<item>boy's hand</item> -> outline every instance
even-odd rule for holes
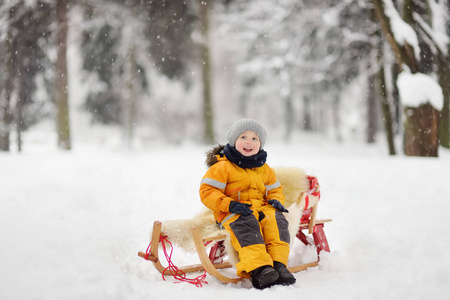
[[[231,201],[229,207],[229,212],[239,214],[246,216],[250,215],[254,212],[249,208],[251,205],[252,204],[244,204],[237,201]]]
[[[275,208],[282,212],[288,213],[289,211],[282,205],[280,201],[276,200],[270,200],[267,202]]]

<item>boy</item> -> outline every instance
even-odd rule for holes
[[[297,279],[287,270],[286,266],[289,255],[289,240],[288,223],[282,212],[288,212],[283,205],[284,199],[281,185],[277,179],[274,170],[266,164],[267,153],[263,149],[266,137],[266,132],[264,128],[258,121],[250,119],[243,119],[234,123],[227,134],[228,145],[218,146],[208,152],[206,162],[209,168],[202,180],[200,191],[201,201],[209,208],[214,211],[215,220],[229,232],[232,244],[238,253],[240,262],[236,264],[238,276],[246,278],[250,277],[255,288],[262,289],[276,284],[289,285],[294,284]]]

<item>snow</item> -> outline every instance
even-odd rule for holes
[[[447,46],[449,43],[449,37],[446,33],[447,29],[446,28],[446,24],[448,21],[448,15],[445,14],[445,9],[446,5],[445,1],[440,0],[438,1],[430,1],[429,3],[432,17],[432,26],[433,30],[429,33],[433,38],[433,40],[437,45],[442,53],[447,54]],[[416,14],[414,14],[415,21],[416,20],[420,19],[416,17]],[[422,28],[427,28],[426,26]]]
[[[404,70],[398,77],[397,84],[399,89],[400,99],[403,105],[413,107],[417,107],[428,102],[437,110],[441,110],[444,102],[442,89],[435,79],[423,73],[418,73],[412,74]]]
[[[326,224],[325,230],[331,249],[331,253],[322,253],[319,266],[296,274],[297,284],[288,287],[278,286],[262,291],[252,289],[249,281],[224,286],[208,275],[206,284],[201,289],[186,283],[176,283],[170,276],[165,282],[151,264],[137,256],[137,251],[145,251],[149,241],[150,228],[155,220],[191,218],[203,208],[198,196],[199,183],[206,169],[204,165],[205,153],[211,147],[185,144],[176,147],[156,143],[134,151],[124,150],[116,145],[121,142],[114,134],[112,128],[93,128],[74,131],[74,151],[61,152],[54,149],[54,138],[36,131],[25,132],[24,153],[0,153],[0,284],[0,299],[207,299],[255,298],[268,299],[293,297],[307,299],[446,299],[450,293],[450,244],[448,214],[450,210],[449,164],[450,150],[439,148],[439,158],[388,156],[385,145],[338,144],[299,134],[293,143],[286,144],[269,137],[266,147],[270,166],[298,166],[319,177],[322,196],[318,218],[332,218],[334,222]],[[432,78],[422,74],[411,74],[403,72],[398,80],[403,105],[417,106],[428,101],[437,109],[442,108],[442,93]],[[386,13],[390,18],[394,35],[400,44],[409,43],[419,56],[418,41],[413,29],[401,19],[391,0],[384,0]],[[76,110],[86,94],[86,87],[72,79],[70,83],[72,112]],[[292,251],[291,263],[295,260],[310,261],[314,250],[296,243]],[[183,253],[175,247],[174,264],[179,265],[198,263],[195,255]],[[73,48],[69,48],[71,71],[80,66],[80,60]],[[262,65],[256,61],[249,61],[244,70],[259,70]],[[333,12],[323,15],[328,24],[333,22]],[[352,126],[357,123],[352,116],[342,126]],[[442,35],[438,36],[441,45],[448,42]],[[443,33],[442,19],[438,19],[442,26],[433,26]],[[36,1],[27,0],[26,5],[35,5]],[[74,122],[73,129],[84,125]],[[87,129],[97,135],[85,135]],[[236,34],[250,34],[245,30]]]
[[[319,266],[296,274],[297,284],[288,287],[278,286],[261,291],[254,289],[248,281],[224,286],[208,275],[206,284],[201,288],[185,283],[175,283],[171,277],[164,281],[151,263],[138,257],[137,252],[147,248],[151,224],[156,220],[180,219],[192,217],[203,208],[198,196],[199,182],[205,171],[204,154],[210,147],[196,145],[164,146],[128,151],[115,147],[76,144],[72,152],[53,151],[51,144],[41,144],[42,139],[28,139],[24,153],[0,153],[0,237],[2,244],[0,251],[0,299],[171,299],[252,298],[267,299],[292,297],[308,299],[444,299],[450,292],[450,244],[448,214],[450,210],[448,177],[450,161],[450,151],[440,148],[440,158],[388,156],[384,145],[336,144],[300,134],[294,143],[286,144],[269,139],[266,146],[270,166],[298,166],[317,176],[321,185],[322,196],[318,217],[334,219],[324,227],[332,252],[322,254]],[[175,248],[174,261],[176,265],[196,263],[196,257]],[[297,247],[294,251],[297,257],[308,256],[308,248]]]

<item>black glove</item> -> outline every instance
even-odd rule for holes
[[[252,204],[244,204],[237,201],[231,201],[229,207],[229,211],[233,213],[240,214],[246,216],[250,215],[254,212],[249,208],[251,205]]]
[[[288,213],[289,211],[282,205],[280,201],[276,200],[270,200],[267,202],[275,208],[282,212],[284,212]]]

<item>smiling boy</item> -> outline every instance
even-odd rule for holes
[[[287,270],[286,266],[289,255],[289,240],[288,223],[282,212],[288,212],[283,205],[284,201],[283,189],[276,177],[274,170],[266,164],[267,152],[263,150],[266,137],[266,130],[258,121],[250,119],[243,119],[234,123],[227,134],[228,145],[215,147],[207,155],[207,164],[209,168],[202,180],[200,191],[201,201],[209,208],[214,211],[215,218],[218,224],[229,232],[232,245],[238,253],[239,261],[236,265],[238,276],[251,279],[254,287],[260,289],[266,288],[275,284],[290,285],[295,283],[295,277]]]

